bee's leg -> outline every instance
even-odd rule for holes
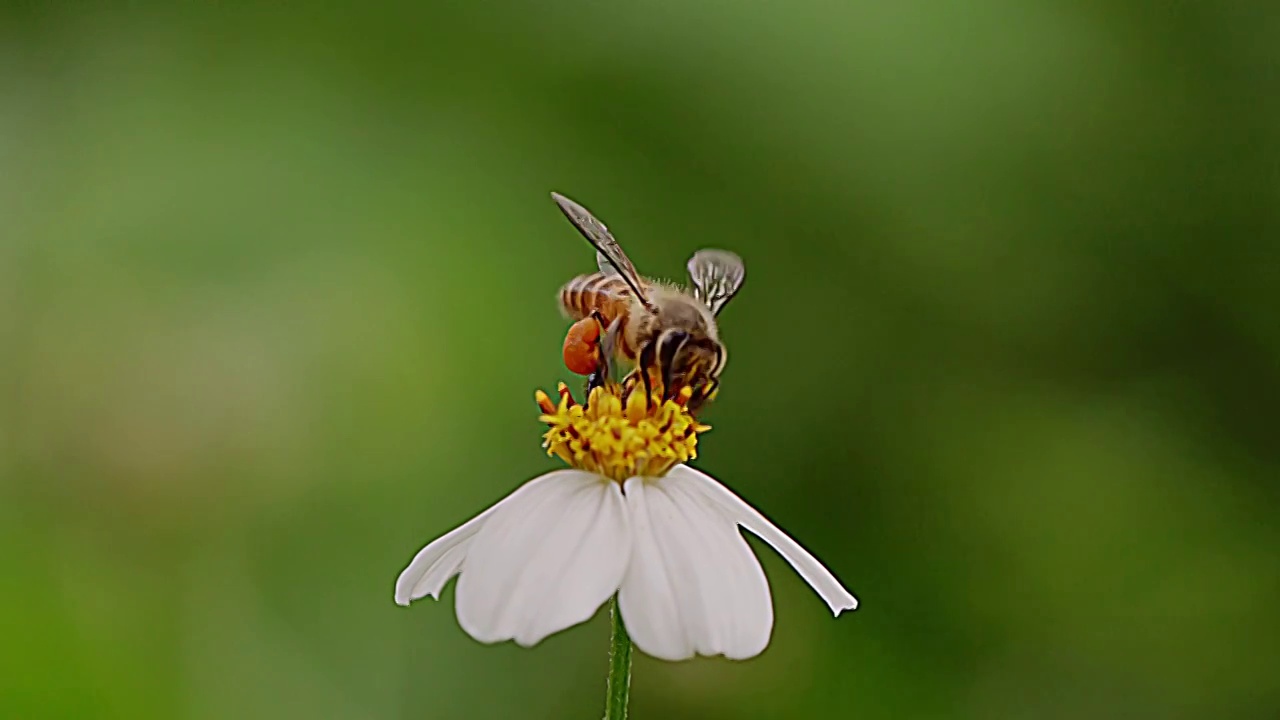
[[[649,408],[652,398],[652,387],[649,369],[653,366],[656,358],[657,344],[651,342],[642,348],[637,360],[636,371],[640,376],[644,386],[646,407]]]
[[[622,327],[623,319],[619,317],[608,325],[602,337],[600,344],[601,360],[600,358],[601,371],[605,379],[612,379],[612,363],[615,358],[618,346],[619,336]]]
[[[676,355],[684,344],[688,341],[688,334],[679,330],[672,330],[662,336],[659,343],[661,346],[658,353],[661,369],[662,391],[663,399],[669,399],[675,396],[672,376],[674,368]]]
[[[611,369],[611,361],[616,344],[616,336],[621,323],[621,318],[617,318],[611,323],[606,323],[604,317],[598,312],[593,312],[591,316],[598,322],[601,328],[607,327],[599,345],[599,359],[595,370],[588,376],[586,391],[589,400],[590,392],[597,387],[602,387],[610,377]]]
[[[694,393],[689,400],[688,407],[690,413],[695,413],[701,409],[707,402],[711,400],[719,385],[719,379],[709,381],[701,393]]]

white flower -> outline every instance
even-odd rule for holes
[[[548,451],[566,457],[577,468],[555,471],[533,479],[473,519],[423,548],[396,580],[395,601],[402,606],[427,595],[437,599],[447,581],[457,574],[456,615],[463,630],[485,643],[513,640],[526,647],[593,616],[602,604],[617,592],[620,612],[636,648],[665,660],[681,660],[697,655],[722,655],[734,659],[750,658],[765,650],[772,632],[773,610],[767,578],[738,528],[745,528],[775,548],[836,614],[857,608],[857,601],[818,560],[756,510],[711,477],[680,462],[692,455],[697,433],[705,429],[672,402],[654,412],[639,410],[613,396],[592,393],[590,411],[566,402],[563,388],[560,407],[542,418],[553,426],[547,435]],[[604,467],[649,471],[621,479]],[[544,410],[555,407],[540,395]],[[608,437],[618,441],[614,447],[605,447]]]

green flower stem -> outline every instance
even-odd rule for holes
[[[612,624],[612,632],[606,704],[604,720],[623,720],[627,717],[631,672],[632,645],[619,610],[616,594],[610,601],[610,613]]]

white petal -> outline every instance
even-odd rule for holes
[[[707,500],[717,505],[724,515],[759,537],[773,547],[824,600],[837,617],[843,610],[853,610],[857,608],[857,599],[844,588],[836,577],[812,555],[755,509],[713,478],[683,464],[672,469],[667,477],[673,482],[681,481],[700,492]]]
[[[459,572],[471,541],[486,519],[504,502],[513,496],[509,496],[456,529],[433,541],[417,553],[409,565],[397,578],[395,590],[395,603],[406,606],[412,601],[428,596],[437,599],[446,582]]]
[[[767,578],[735,524],[687,484],[669,476],[658,480],[631,479],[624,486],[634,540],[631,561],[618,596],[622,617],[637,648],[648,654],[664,660],[682,660],[697,654],[743,659],[758,655],[769,642],[774,619]]]
[[[468,634],[482,642],[496,642],[511,639],[524,646],[533,645],[549,635],[589,619],[619,587],[631,550],[631,535],[623,497],[617,484],[590,473],[576,470],[560,470],[528,482],[497,506],[470,542],[456,590],[456,610],[459,623]]]

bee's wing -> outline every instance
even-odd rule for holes
[[[694,254],[687,264],[695,296],[707,305],[713,314],[717,314],[740,289],[745,279],[745,267],[740,257],[730,251],[711,249],[703,249]]]
[[[642,279],[632,263],[605,225],[592,215],[585,207],[558,193],[552,191],[551,195],[563,213],[578,230],[597,250],[597,262],[602,272],[606,273],[615,272],[623,278],[639,300],[647,306],[652,305],[645,291],[647,283]]]
[[[608,275],[621,275],[617,268],[609,258],[602,252],[597,251],[596,260],[598,268],[601,274]]]

